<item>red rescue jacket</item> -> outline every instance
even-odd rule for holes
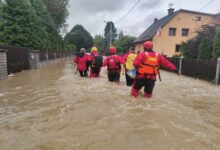
[[[124,64],[124,61],[121,56],[117,55],[111,55],[106,58],[105,59],[102,66],[103,66],[103,67],[107,65],[107,69],[108,71],[113,70],[118,71],[116,72],[120,72],[121,70],[121,64]]]
[[[144,67],[142,66],[147,63],[147,65],[150,61],[151,65],[152,65],[152,64],[156,66],[158,65],[158,66],[162,65],[161,66],[169,68],[171,71],[175,71],[176,69],[176,67],[160,54],[153,51],[149,51],[146,56],[146,52],[142,52],[138,54],[138,55],[134,61],[133,64],[137,69],[138,67],[138,72],[136,78],[150,78],[154,80],[156,80],[156,74],[157,76],[158,72],[156,72],[152,74],[152,68],[146,67],[146,68],[142,70],[140,69],[139,71],[140,66]],[[152,62],[152,61],[147,60],[145,59],[149,59],[150,58],[156,60]],[[143,71],[144,70],[146,71]]]
[[[87,63],[88,57],[85,53],[83,56],[76,56],[74,59],[74,61],[77,65],[78,70],[82,71],[86,71],[87,69]]]

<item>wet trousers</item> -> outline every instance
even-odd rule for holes
[[[120,80],[120,72],[113,70],[109,70],[108,73],[108,81],[113,82],[119,82]]]
[[[99,77],[101,69],[102,68],[98,68],[92,67],[90,69],[90,78],[92,78]]]
[[[87,77],[88,75],[87,76],[87,71],[85,70],[86,71],[82,70],[79,70],[80,76],[83,77]]]
[[[154,80],[150,78],[139,78],[135,79],[132,89],[132,95],[135,97],[139,96],[138,95],[139,90],[143,87],[144,87],[144,89],[145,97],[149,97],[148,98],[152,97],[153,89],[155,85],[155,80]]]
[[[127,86],[132,86],[134,81],[135,80],[126,74],[128,73],[125,73],[126,82]]]

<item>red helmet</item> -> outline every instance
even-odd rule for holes
[[[152,49],[153,47],[153,42],[149,41],[146,41],[144,44],[144,48],[148,49]]]
[[[109,49],[109,53],[114,54],[116,53],[116,48],[114,47],[110,47]]]

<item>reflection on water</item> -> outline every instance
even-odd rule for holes
[[[122,78],[122,84],[118,85],[107,82],[105,67],[102,71],[101,77],[98,79],[81,78],[74,74],[73,66],[67,60],[67,63],[48,67],[37,70],[25,71],[14,75],[5,80],[0,81],[0,149],[12,150],[16,149],[21,150],[37,149],[42,150],[55,149],[59,150],[63,149],[96,150],[116,150],[175,149],[220,149],[220,88],[189,78],[179,76],[165,72],[161,72],[163,80],[162,82],[157,81],[153,98],[149,100],[145,99],[141,93],[139,98],[135,99],[130,96],[130,88],[125,86],[124,78]]]

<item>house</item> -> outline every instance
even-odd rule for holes
[[[134,39],[135,49],[137,51],[142,51],[143,49],[143,44],[144,42],[149,40],[153,41],[154,45],[154,50],[158,52],[168,56],[171,57],[176,54],[180,54],[180,47],[181,43],[190,39],[196,36],[196,31],[201,30],[201,26],[209,24],[210,25],[219,22],[219,14],[211,14],[193,11],[181,9],[175,12],[173,8],[169,8],[171,9],[168,9],[168,15],[167,15],[160,19],[155,18],[154,23],[147,28],[135,41]]]

